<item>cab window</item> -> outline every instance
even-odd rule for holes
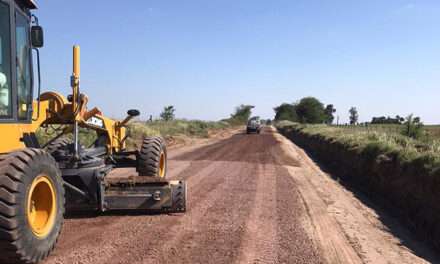
[[[10,40],[11,36],[10,31],[10,23],[9,19],[10,15],[9,10],[9,6],[5,4],[0,2],[0,119],[12,118],[11,83],[10,84],[11,76],[11,53]]]
[[[16,63],[17,77],[16,81],[17,85],[18,105],[18,118],[21,120],[25,120],[30,118],[30,110],[32,101],[31,96],[31,81],[30,58],[29,24],[29,23],[26,17],[17,12],[16,15]]]

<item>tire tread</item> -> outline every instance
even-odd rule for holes
[[[142,145],[137,158],[137,170],[139,175],[143,176],[154,177],[158,177],[159,174],[160,158],[161,153],[164,152],[165,154],[165,160],[166,158],[166,148],[164,139],[160,137],[148,137],[143,140]],[[166,167],[165,169],[165,175],[166,173]]]
[[[38,253],[35,249],[24,246],[27,242],[23,237],[20,225],[23,220],[19,219],[25,216],[19,214],[19,206],[21,206],[18,201],[23,194],[21,190],[23,190],[26,174],[25,174],[33,162],[46,162],[53,165],[57,172],[58,176],[62,176],[53,157],[46,152],[40,149],[32,149],[28,148],[18,151],[0,155],[0,253],[0,263],[36,263],[42,260],[43,256],[46,256],[53,250],[55,243],[46,251]],[[62,198],[62,206],[60,214],[64,214],[64,198]],[[64,197],[64,188],[60,189],[59,197]],[[57,240],[60,232],[57,232],[55,241]],[[62,224],[62,220],[59,225],[61,230]]]

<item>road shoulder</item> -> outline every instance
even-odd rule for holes
[[[275,132],[274,137],[281,143],[281,148],[285,155],[290,155],[301,163],[300,168],[287,166],[290,174],[295,180],[308,212],[309,225],[305,219],[305,226],[310,225],[306,229],[317,243],[328,263],[427,263],[434,260],[433,254],[422,245],[412,240],[409,234],[397,221],[387,217],[387,226],[383,222],[383,212],[379,213],[358,199],[353,193],[346,189],[338,182],[322,171],[304,151],[283,136]],[[393,225],[393,231],[400,230],[398,237],[389,230],[389,225]],[[417,249],[418,255],[422,254],[423,258],[416,255],[412,249]],[[406,240],[404,245],[411,245],[411,249],[403,245],[402,239]]]

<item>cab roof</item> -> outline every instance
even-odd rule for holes
[[[29,9],[37,9],[38,7],[35,0],[20,0],[17,2],[19,2],[24,6]]]

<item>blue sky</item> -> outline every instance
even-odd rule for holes
[[[376,115],[417,114],[427,123],[440,123],[440,0],[427,1],[373,0],[366,1],[340,0],[297,0],[267,1],[245,0],[152,1],[146,0],[114,1],[40,1],[37,13],[45,30],[45,46],[42,50],[42,61],[44,89],[58,90],[65,94],[69,92],[69,77],[71,73],[71,46],[78,43],[82,49],[82,89],[91,99],[90,106],[99,106],[109,116],[122,117],[128,108],[139,108],[145,119],[150,113],[157,117],[164,105],[175,105],[178,117],[215,120],[229,116],[234,107],[242,103],[255,105],[255,114],[264,117],[273,117],[273,107],[283,102],[293,102],[305,96],[315,96],[326,104],[334,104],[342,121],[347,121],[350,106],[357,106],[362,122]]]

